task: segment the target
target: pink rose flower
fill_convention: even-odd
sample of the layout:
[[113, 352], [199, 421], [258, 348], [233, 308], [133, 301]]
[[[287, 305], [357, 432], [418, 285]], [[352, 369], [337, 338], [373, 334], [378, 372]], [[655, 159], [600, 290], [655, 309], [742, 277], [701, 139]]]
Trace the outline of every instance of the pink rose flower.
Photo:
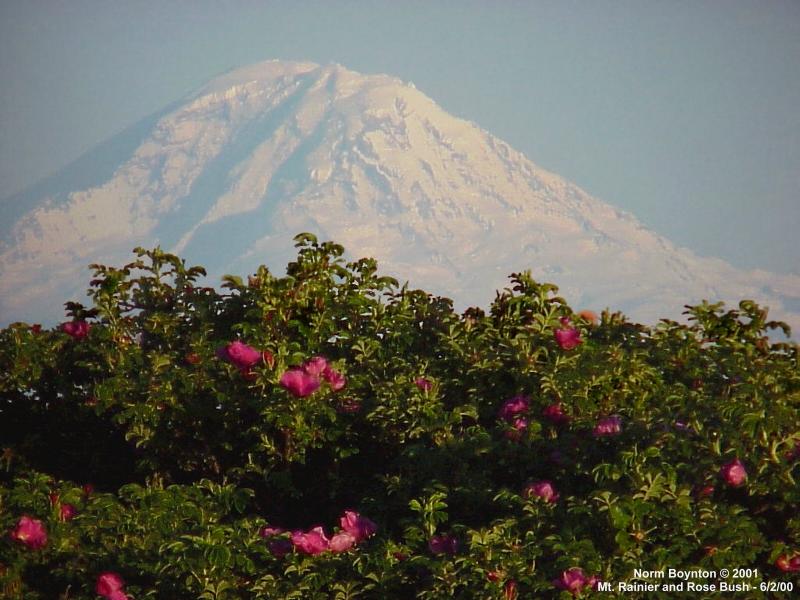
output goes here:
[[800, 554], [796, 554], [790, 557], [785, 554], [780, 556], [776, 559], [775, 564], [782, 572], [800, 572]]
[[340, 519], [340, 525], [342, 529], [354, 537], [358, 543], [371, 536], [377, 532], [377, 525], [369, 519], [353, 511], [345, 511], [344, 515]]
[[305, 554], [312, 555], [316, 555], [326, 551], [329, 547], [330, 541], [325, 534], [322, 527], [313, 527], [309, 532], [296, 531], [291, 533], [291, 542], [297, 550]]
[[520, 440], [522, 436], [529, 424], [528, 419], [524, 417], [515, 417], [510, 425], [512, 429], [506, 430], [504, 434], [507, 439], [514, 441]]
[[599, 419], [593, 431], [593, 435], [596, 437], [604, 437], [618, 435], [621, 431], [621, 425], [622, 421], [620, 416], [615, 415], [613, 416], [606, 417]]
[[29, 548], [35, 550], [40, 549], [46, 546], [48, 539], [46, 529], [42, 521], [26, 516], [22, 516], [19, 520], [15, 528], [10, 532], [10, 537], [16, 541], [23, 544]]
[[341, 531], [331, 538], [329, 547], [332, 552], [336, 553], [345, 552], [354, 546], [357, 542], [355, 537], [347, 531]]
[[62, 323], [60, 327], [62, 331], [76, 340], [81, 340], [86, 338], [92, 325], [83, 320], [76, 320], [74, 321]]
[[282, 558], [292, 550], [293, 546], [292, 541], [284, 537], [277, 537], [285, 533], [284, 528], [264, 526], [259, 531], [259, 536], [268, 540], [267, 546], [271, 554], [278, 558]]
[[506, 582], [504, 586], [503, 592], [504, 596], [504, 600], [516, 600], [517, 596], [517, 585], [516, 581], [512, 579]]
[[345, 387], [346, 381], [345, 376], [328, 366], [325, 369], [322, 374], [323, 378], [327, 381], [330, 387], [334, 391], [338, 391]]
[[557, 344], [564, 350], [571, 350], [578, 346], [582, 341], [580, 337], [580, 333], [576, 328], [568, 327], [568, 328], [555, 329], [554, 334]]
[[423, 377], [419, 377], [415, 379], [415, 384], [421, 391], [426, 392], [430, 391], [432, 388], [432, 382], [427, 379]]
[[238, 340], [237, 340], [216, 351], [218, 357], [232, 364], [242, 371], [247, 371], [260, 362], [263, 358], [262, 353], [248, 345]]
[[791, 462], [797, 460], [800, 456], [800, 441], [796, 441], [794, 448], [785, 454], [786, 459]]
[[432, 537], [428, 542], [429, 550], [434, 554], [448, 554], [453, 555], [458, 552], [459, 544], [457, 539], [453, 536], [445, 534], [443, 535], [437, 535]]
[[296, 397], [306, 397], [314, 393], [320, 386], [320, 379], [307, 373], [303, 369], [293, 368], [286, 371], [282, 376], [280, 380], [280, 385], [286, 389]]
[[582, 569], [574, 566], [573, 568], [563, 571], [560, 577], [552, 582], [555, 587], [569, 592], [574, 596], [578, 595], [585, 587], [594, 587], [599, 580], [595, 577], [587, 578]]
[[706, 485], [697, 489], [696, 494], [698, 498], [704, 498], [713, 495], [715, 490], [714, 486], [710, 485]]
[[279, 527], [263, 526], [259, 531], [259, 536], [263, 538], [267, 538], [276, 536], [281, 534], [285, 532], [285, 530]]
[[747, 478], [747, 473], [744, 464], [737, 458], [722, 466], [720, 470], [720, 476], [725, 480], [727, 484], [733, 487], [737, 487], [743, 484]]
[[76, 516], [78, 512], [76, 508], [70, 504], [66, 503], [61, 505], [59, 513], [60, 520], [65, 522], [71, 520]]
[[593, 575], [588, 578], [586, 582], [586, 586], [593, 590], [596, 590], [600, 581], [602, 581], [597, 575]]
[[553, 424], [556, 425], [562, 425], [567, 423], [570, 421], [570, 417], [565, 413], [561, 404], [559, 403], [554, 403], [544, 408], [542, 412], [542, 416]]
[[184, 361], [188, 364], [194, 366], [200, 363], [202, 359], [200, 355], [196, 353], [192, 352], [184, 356]]
[[110, 598], [113, 593], [122, 591], [124, 585], [124, 581], [118, 573], [112, 572], [103, 572], [98, 577], [96, 582], [95, 591], [98, 595]]
[[511, 423], [517, 415], [527, 412], [529, 408], [529, 401], [527, 397], [523, 395], [518, 395], [506, 401], [502, 406], [498, 414], [499, 418], [507, 422]]
[[303, 366], [303, 370], [308, 374], [318, 378], [322, 376], [326, 369], [328, 369], [328, 364], [326, 358], [319, 356], [315, 356], [307, 361]]
[[553, 485], [550, 481], [538, 481], [530, 484], [524, 488], [523, 495], [529, 498], [536, 497], [540, 498], [549, 503], [554, 503], [558, 500], [559, 495]]

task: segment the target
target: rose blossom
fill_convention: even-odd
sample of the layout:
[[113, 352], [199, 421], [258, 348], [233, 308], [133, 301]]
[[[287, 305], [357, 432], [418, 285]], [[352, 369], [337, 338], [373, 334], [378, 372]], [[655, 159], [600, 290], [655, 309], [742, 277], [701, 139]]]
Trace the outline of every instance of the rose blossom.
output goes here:
[[345, 377], [340, 373], [331, 367], [327, 360], [323, 357], [319, 356], [315, 356], [304, 363], [302, 369], [306, 374], [319, 380], [323, 379], [327, 381], [333, 391], [338, 391], [344, 387], [346, 383]]
[[97, 594], [105, 597], [110, 598], [113, 593], [122, 591], [124, 585], [124, 581], [118, 573], [112, 572], [104, 572], [99, 575], [96, 582], [95, 591]]
[[747, 478], [747, 473], [744, 464], [737, 458], [722, 466], [720, 470], [720, 475], [731, 487], [737, 487], [743, 484]]
[[333, 391], [338, 391], [345, 387], [346, 381], [345, 376], [328, 366], [323, 370], [322, 377], [326, 380]]
[[34, 550], [43, 548], [47, 543], [48, 539], [46, 530], [42, 521], [26, 516], [22, 516], [19, 520], [15, 528], [10, 532], [10, 537], [15, 540]]
[[236, 340], [221, 348], [217, 352], [218, 357], [232, 364], [242, 371], [247, 371], [263, 359], [262, 353], [250, 346], [238, 340]]
[[569, 327], [569, 320], [561, 319], [562, 328], [554, 330], [554, 336], [558, 345], [564, 350], [571, 350], [578, 346], [582, 341], [580, 337], [580, 332], [575, 327]]
[[615, 436], [621, 432], [621, 417], [617, 415], [606, 417], [599, 419], [593, 431], [593, 435], [596, 437]]
[[303, 369], [293, 368], [286, 371], [282, 376], [280, 380], [280, 385], [286, 389], [296, 397], [306, 397], [314, 393], [320, 386], [320, 380], [316, 377], [307, 373]]
[[422, 377], [415, 378], [415, 384], [421, 391], [426, 392], [430, 391], [432, 388], [432, 382], [426, 378]]
[[599, 579], [595, 576], [587, 578], [582, 569], [574, 566], [573, 568], [563, 571], [560, 577], [552, 582], [555, 587], [569, 592], [574, 596], [580, 593], [584, 587], [595, 587]]
[[710, 485], [706, 485], [702, 487], [698, 487], [696, 494], [698, 498], [704, 498], [713, 495], [715, 490], [714, 486]]
[[569, 422], [570, 418], [563, 410], [561, 403], [554, 403], [544, 408], [542, 412], [542, 416], [553, 424], [556, 425], [561, 425]]
[[578, 313], [579, 317], [580, 317], [589, 323], [595, 325], [598, 321], [598, 315], [594, 311], [590, 310], [583, 310]]
[[259, 529], [259, 536], [268, 540], [267, 546], [271, 554], [277, 558], [281, 558], [290, 552], [293, 547], [292, 541], [283, 537], [277, 537], [286, 532], [282, 528], [266, 526]]
[[505, 402], [498, 413], [498, 417], [510, 423], [512, 422], [515, 416], [528, 411], [529, 407], [529, 401], [527, 397], [523, 395], [518, 395]]
[[340, 519], [340, 525], [343, 530], [353, 536], [358, 543], [371, 536], [377, 531], [377, 525], [369, 519], [353, 511], [345, 511], [344, 515]]
[[515, 417], [510, 425], [512, 429], [506, 430], [504, 434], [507, 439], [514, 441], [520, 440], [522, 436], [529, 424], [528, 419], [524, 417]]
[[263, 526], [259, 531], [259, 536], [263, 538], [267, 538], [279, 535], [285, 532], [285, 530], [279, 527]]
[[457, 538], [453, 536], [444, 534], [446, 535], [436, 535], [431, 538], [428, 545], [430, 550], [433, 554], [448, 554], [453, 555], [457, 553], [459, 545]]
[[796, 554], [790, 557], [785, 554], [783, 554], [776, 559], [775, 564], [781, 571], [788, 572], [800, 572], [800, 554]]
[[550, 481], [539, 481], [530, 484], [524, 488], [523, 495], [529, 498], [534, 497], [540, 498], [549, 503], [554, 503], [558, 500], [559, 495]]
[[329, 368], [327, 361], [324, 357], [316, 356], [307, 361], [303, 366], [303, 370], [308, 374], [318, 378], [323, 375], [324, 371]]
[[188, 364], [193, 366], [199, 364], [202, 360], [200, 355], [196, 353], [192, 352], [184, 356], [184, 361]]
[[504, 596], [504, 600], [516, 600], [517, 596], [517, 585], [516, 581], [512, 579], [506, 582], [503, 590]]
[[59, 517], [61, 521], [68, 521], [72, 519], [76, 516], [78, 512], [76, 508], [71, 504], [66, 503], [61, 505], [59, 513]]
[[92, 325], [83, 320], [76, 320], [74, 321], [62, 323], [60, 327], [62, 331], [76, 340], [82, 340], [87, 336]]
[[291, 541], [295, 548], [304, 554], [315, 555], [322, 553], [328, 549], [330, 541], [325, 534], [323, 528], [318, 526], [313, 528], [307, 532], [297, 531], [292, 532], [291, 537]]
[[341, 531], [333, 536], [330, 541], [329, 547], [332, 552], [336, 553], [345, 552], [354, 546], [357, 542], [354, 536], [346, 531]]

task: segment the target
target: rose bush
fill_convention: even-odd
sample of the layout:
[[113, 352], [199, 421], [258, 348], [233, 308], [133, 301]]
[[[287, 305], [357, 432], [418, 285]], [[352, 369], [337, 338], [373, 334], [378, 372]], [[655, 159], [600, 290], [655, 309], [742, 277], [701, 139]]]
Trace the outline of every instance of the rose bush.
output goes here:
[[[220, 291], [198, 284], [204, 271], [160, 250], [137, 250], [137, 259], [122, 267], [93, 265], [92, 307], [68, 302], [66, 324], [50, 328], [16, 322], [0, 332], [0, 597], [34, 599], [159, 598], [184, 599], [319, 598], [564, 598], [600, 596], [603, 582], [629, 581], [635, 570], [757, 568], [744, 598], [781, 597], [758, 590], [758, 581], [799, 583], [800, 375], [797, 346], [767, 337], [780, 323], [768, 321], [766, 311], [748, 300], [731, 310], [706, 303], [688, 308], [689, 325], [666, 320], [651, 328], [628, 322], [620, 313], [574, 313], [555, 287], [516, 273], [487, 311], [472, 308], [458, 315], [450, 302], [379, 276], [373, 259], [345, 262], [341, 246], [299, 235], [297, 258], [280, 278], [263, 267], [245, 281], [228, 275]], [[675, 597], [668, 594], [625, 592], [624, 598]]]

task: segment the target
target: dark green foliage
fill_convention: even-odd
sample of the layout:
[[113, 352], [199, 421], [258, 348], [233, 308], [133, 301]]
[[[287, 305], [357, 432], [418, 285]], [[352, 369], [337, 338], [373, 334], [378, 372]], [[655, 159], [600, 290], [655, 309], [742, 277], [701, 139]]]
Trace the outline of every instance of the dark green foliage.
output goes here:
[[[0, 332], [0, 532], [10, 532], [24, 514], [44, 521], [49, 539], [46, 548], [33, 551], [4, 533], [0, 545], [0, 598], [91, 599], [98, 573], [112, 570], [124, 577], [129, 598], [177, 599], [300, 598], [502, 598], [513, 580], [520, 598], [572, 597], [552, 584], [565, 570], [576, 566], [609, 582], [633, 580], [633, 570], [758, 568], [742, 598], [780, 597], [759, 591], [759, 581], [799, 581], [775, 566], [776, 558], [800, 552], [800, 415], [800, 378], [797, 345], [772, 343], [767, 334], [786, 325], [767, 321], [766, 311], [746, 300], [735, 311], [707, 304], [689, 308], [690, 326], [666, 321], [651, 329], [605, 311], [597, 325], [576, 316], [554, 287], [518, 273], [489, 309], [454, 313], [451, 302], [378, 276], [375, 260], [344, 262], [341, 246], [298, 235], [299, 256], [279, 279], [262, 266], [251, 278], [225, 277], [223, 292], [195, 286], [204, 271], [160, 250], [136, 250], [137, 260], [120, 269], [93, 264], [92, 307], [68, 304], [69, 318], [93, 323], [85, 339], [16, 323]], [[331, 533], [344, 509], [355, 509], [378, 523], [378, 534], [343, 554], [273, 556], [258, 532], [266, 523], [292, 530], [322, 525]], [[282, 374], [320, 355], [348, 379], [339, 392], [325, 384], [312, 396], [296, 398], [279, 384]], [[217, 357], [218, 349], [237, 339], [267, 354], [250, 371]], [[528, 397], [527, 426], [516, 429], [497, 415], [504, 402], [518, 394]], [[730, 487], [720, 475], [720, 468], [738, 457], [749, 474], [744, 485]], [[580, 331], [582, 344], [565, 351], [553, 336], [564, 318]], [[549, 480], [561, 496], [553, 503], [523, 495], [527, 483]], [[457, 554], [432, 554], [427, 543], [439, 535], [455, 535], [460, 545]], [[599, 418], [620, 416], [623, 430], [617, 435], [592, 435]], [[570, 422], [555, 425], [541, 414], [552, 404], [561, 404]], [[626, 598], [676, 597], [675, 593], [627, 593]], [[78, 508], [75, 519], [59, 519], [64, 503]]]

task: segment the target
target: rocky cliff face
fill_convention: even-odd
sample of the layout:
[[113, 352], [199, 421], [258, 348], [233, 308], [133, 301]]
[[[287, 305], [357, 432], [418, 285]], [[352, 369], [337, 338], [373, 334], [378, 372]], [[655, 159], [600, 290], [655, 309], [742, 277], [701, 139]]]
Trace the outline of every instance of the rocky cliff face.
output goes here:
[[[291, 237], [304, 230], [343, 244], [353, 257], [374, 256], [383, 271], [427, 290], [455, 298], [457, 306], [486, 305], [512, 272], [530, 268], [537, 279], [554, 282], [575, 308], [618, 308], [638, 320], [653, 322], [660, 317], [677, 318], [687, 301], [751, 298], [770, 306], [771, 314], [800, 328], [800, 277], [736, 269], [720, 260], [699, 258], [644, 227], [634, 217], [592, 197], [568, 181], [542, 169], [476, 125], [451, 116], [411, 85], [387, 76], [364, 76], [340, 67], [270, 61], [234, 71], [216, 79], [192, 97], [140, 126], [135, 136], [110, 142], [91, 184], [74, 185], [79, 179], [69, 169], [35, 192], [14, 200], [17, 216], [7, 219], [0, 245], [0, 321], [58, 319], [64, 299], [80, 298], [88, 280], [88, 263], [120, 264], [129, 261], [132, 247], [160, 245], [208, 267], [212, 283], [223, 273], [246, 274], [262, 263], [279, 272], [294, 253]], [[92, 160], [82, 160], [81, 169], [92, 174]]]

